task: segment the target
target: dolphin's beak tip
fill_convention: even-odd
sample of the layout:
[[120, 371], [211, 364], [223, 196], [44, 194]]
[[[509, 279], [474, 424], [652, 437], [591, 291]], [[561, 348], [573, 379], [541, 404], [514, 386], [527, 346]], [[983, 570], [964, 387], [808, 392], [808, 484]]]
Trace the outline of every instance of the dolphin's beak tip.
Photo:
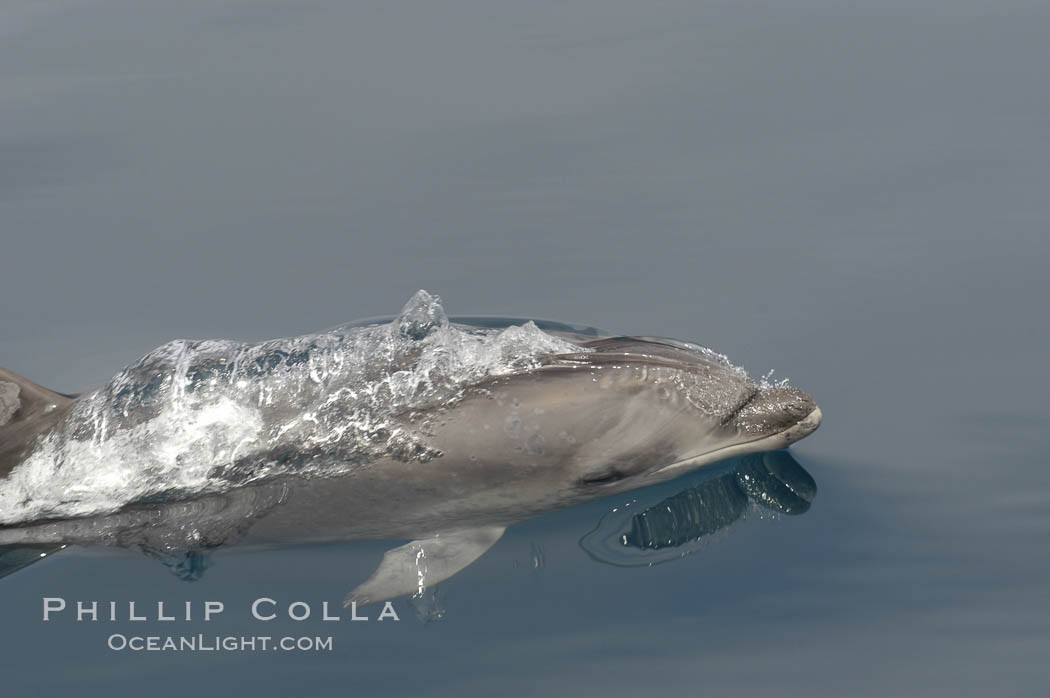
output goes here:
[[812, 411], [807, 414], [804, 418], [784, 432], [784, 435], [788, 444], [793, 443], [812, 433], [819, 427], [822, 422], [822, 412], [819, 406], [814, 405]]
[[789, 443], [811, 433], [820, 424], [822, 417], [820, 409], [809, 394], [797, 388], [785, 387], [761, 387], [736, 414], [737, 427], [751, 434], [782, 434], [789, 439]]

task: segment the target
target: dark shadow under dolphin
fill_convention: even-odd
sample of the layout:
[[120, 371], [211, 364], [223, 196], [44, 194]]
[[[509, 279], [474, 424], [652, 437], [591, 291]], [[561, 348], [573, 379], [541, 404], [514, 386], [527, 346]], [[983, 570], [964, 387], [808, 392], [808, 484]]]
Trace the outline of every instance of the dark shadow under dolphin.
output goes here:
[[[752, 506], [777, 513], [794, 516], [803, 514], [809, 510], [817, 491], [816, 482], [787, 449], [735, 458], [713, 466], [701, 475], [687, 478], [693, 480], [700, 476], [701, 481], [648, 506], [641, 503], [653, 497], [644, 490], [636, 492], [632, 506], [620, 505], [604, 516], [594, 528], [579, 540], [580, 547], [596, 561], [617, 566], [646, 566], [676, 560], [693, 551], [698, 544], [740, 521]], [[659, 485], [652, 490], [667, 488]]]

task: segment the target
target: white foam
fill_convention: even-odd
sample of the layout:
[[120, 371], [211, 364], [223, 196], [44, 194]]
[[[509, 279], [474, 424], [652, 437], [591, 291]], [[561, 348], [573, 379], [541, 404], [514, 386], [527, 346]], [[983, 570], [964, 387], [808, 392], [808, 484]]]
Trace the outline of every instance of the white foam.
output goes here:
[[0, 522], [7, 524], [43, 518], [93, 515], [116, 510], [131, 502], [173, 493], [182, 496], [227, 489], [243, 483], [285, 474], [332, 475], [381, 457], [426, 460], [436, 455], [426, 443], [427, 422], [416, 410], [454, 403], [468, 386], [486, 377], [527, 370], [548, 354], [581, 351], [577, 345], [544, 332], [531, 322], [502, 329], [468, 328], [450, 324], [438, 299], [420, 290], [390, 324], [365, 327], [342, 326], [322, 333], [253, 344], [222, 340], [169, 342], [120, 372], [102, 388], [77, 400], [67, 417], [0, 486]]

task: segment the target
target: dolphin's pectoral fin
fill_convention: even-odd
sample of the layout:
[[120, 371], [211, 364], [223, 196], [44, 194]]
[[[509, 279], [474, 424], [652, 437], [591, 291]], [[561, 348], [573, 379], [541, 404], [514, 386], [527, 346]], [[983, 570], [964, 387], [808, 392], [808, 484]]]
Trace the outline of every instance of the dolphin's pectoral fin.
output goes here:
[[474, 562], [499, 540], [506, 528], [501, 526], [488, 526], [445, 533], [429, 538], [416, 540], [386, 552], [378, 568], [367, 580], [350, 592], [344, 600], [344, 606], [349, 606], [353, 602], [360, 606], [370, 603], [382, 602], [406, 595], [422, 593], [425, 589], [451, 577]]

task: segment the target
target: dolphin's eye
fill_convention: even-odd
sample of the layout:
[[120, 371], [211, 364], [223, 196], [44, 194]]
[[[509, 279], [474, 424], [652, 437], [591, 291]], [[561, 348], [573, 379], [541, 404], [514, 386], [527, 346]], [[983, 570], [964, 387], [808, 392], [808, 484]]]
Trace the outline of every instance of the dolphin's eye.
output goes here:
[[608, 469], [587, 475], [581, 478], [579, 482], [583, 485], [600, 485], [615, 482], [625, 478], [626, 474], [618, 469], [614, 468]]

